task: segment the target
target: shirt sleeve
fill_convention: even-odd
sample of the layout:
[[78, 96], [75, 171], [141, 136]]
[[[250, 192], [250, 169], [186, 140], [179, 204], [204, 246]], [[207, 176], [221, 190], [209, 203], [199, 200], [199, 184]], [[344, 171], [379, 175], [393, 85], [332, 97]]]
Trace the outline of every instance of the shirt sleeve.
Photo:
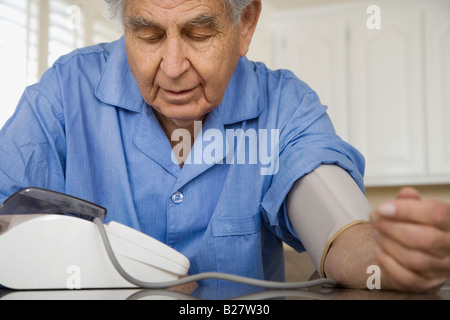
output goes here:
[[40, 86], [53, 86], [48, 78], [44, 83], [28, 87], [23, 94], [13, 115], [6, 123], [0, 132], [0, 204], [12, 194], [21, 189], [32, 186], [45, 188], [60, 191], [64, 190], [65, 137], [64, 132], [63, 118], [60, 104], [40, 92]]
[[[336, 133], [327, 112], [327, 108], [321, 104], [319, 99], [315, 92], [309, 90], [297, 99], [297, 105], [285, 111], [290, 114], [289, 118], [281, 127], [280, 132], [279, 155], [279, 170], [272, 178], [271, 186], [263, 198], [261, 206], [265, 221], [279, 238], [298, 251], [305, 251], [304, 246], [289, 221], [286, 206], [286, 197], [296, 181], [322, 165], [333, 164], [338, 166], [348, 172], [355, 181], [364, 194], [363, 176], [365, 163], [362, 155], [353, 147], [341, 139]], [[288, 105], [293, 104], [292, 100], [288, 101]], [[302, 91], [298, 90], [296, 94]]]

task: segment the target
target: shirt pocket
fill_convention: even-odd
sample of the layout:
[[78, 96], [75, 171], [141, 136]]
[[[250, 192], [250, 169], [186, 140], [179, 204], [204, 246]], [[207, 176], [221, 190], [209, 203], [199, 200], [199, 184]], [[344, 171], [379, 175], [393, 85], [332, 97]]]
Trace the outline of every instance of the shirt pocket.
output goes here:
[[218, 218], [212, 221], [212, 230], [216, 259], [216, 265], [217, 271], [227, 273], [257, 278], [263, 278], [263, 273], [261, 239], [262, 219], [260, 213], [244, 216]]

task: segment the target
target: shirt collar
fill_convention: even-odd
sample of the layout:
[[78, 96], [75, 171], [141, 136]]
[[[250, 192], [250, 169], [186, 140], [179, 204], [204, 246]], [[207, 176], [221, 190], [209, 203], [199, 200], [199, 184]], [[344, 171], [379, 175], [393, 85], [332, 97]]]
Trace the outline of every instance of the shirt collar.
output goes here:
[[221, 105], [212, 111], [215, 117], [222, 120], [220, 121], [225, 125], [240, 122], [256, 118], [260, 115], [264, 107], [262, 96], [262, 91], [260, 87], [260, 83], [256, 75], [256, 65], [245, 57], [240, 59], [228, 86]]
[[[262, 111], [264, 107], [261, 97], [261, 92], [259, 82], [256, 76], [255, 65], [243, 56], [239, 62], [227, 88], [225, 95], [220, 106], [213, 110], [214, 116], [224, 124], [230, 124], [256, 118]], [[142, 111], [145, 104], [136, 82], [129, 66], [125, 46], [125, 39], [123, 35], [115, 44], [107, 61], [95, 91], [96, 96], [105, 103], [132, 111], [138, 112]]]
[[103, 102], [112, 105], [132, 111], [141, 112], [144, 105], [144, 101], [138, 87], [130, 68], [128, 62], [125, 46], [125, 39], [123, 35], [115, 44], [109, 56], [95, 91], [95, 95]]

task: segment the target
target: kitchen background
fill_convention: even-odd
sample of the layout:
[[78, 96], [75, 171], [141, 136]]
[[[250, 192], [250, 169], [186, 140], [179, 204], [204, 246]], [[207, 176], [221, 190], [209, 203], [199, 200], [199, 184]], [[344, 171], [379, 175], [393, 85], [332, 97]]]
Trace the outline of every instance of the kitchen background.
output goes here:
[[[248, 57], [253, 60], [265, 62], [270, 68], [288, 68], [318, 92], [323, 104], [328, 105], [330, 115], [340, 136], [358, 148], [366, 158], [366, 195], [373, 207], [388, 199], [393, 198], [401, 186], [413, 186], [418, 188], [424, 198], [437, 198], [450, 203], [450, 0], [263, 0], [263, 11]], [[2, 98], [0, 109], [0, 127], [12, 113], [26, 85], [35, 83], [43, 72], [60, 56], [78, 47], [117, 39], [122, 34], [116, 26], [106, 19], [103, 0], [0, 0], [0, 94]], [[306, 254], [298, 255], [286, 247], [288, 279], [304, 279], [314, 270]], [[304, 268], [293, 267], [300, 260]]]

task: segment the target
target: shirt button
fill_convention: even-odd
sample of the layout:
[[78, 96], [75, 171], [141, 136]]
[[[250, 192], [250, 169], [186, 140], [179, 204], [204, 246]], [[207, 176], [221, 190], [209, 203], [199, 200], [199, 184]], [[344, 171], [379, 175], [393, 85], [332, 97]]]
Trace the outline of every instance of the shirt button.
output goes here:
[[172, 202], [176, 204], [179, 204], [183, 202], [183, 198], [184, 198], [183, 194], [180, 192], [178, 191], [172, 195], [171, 198]]

